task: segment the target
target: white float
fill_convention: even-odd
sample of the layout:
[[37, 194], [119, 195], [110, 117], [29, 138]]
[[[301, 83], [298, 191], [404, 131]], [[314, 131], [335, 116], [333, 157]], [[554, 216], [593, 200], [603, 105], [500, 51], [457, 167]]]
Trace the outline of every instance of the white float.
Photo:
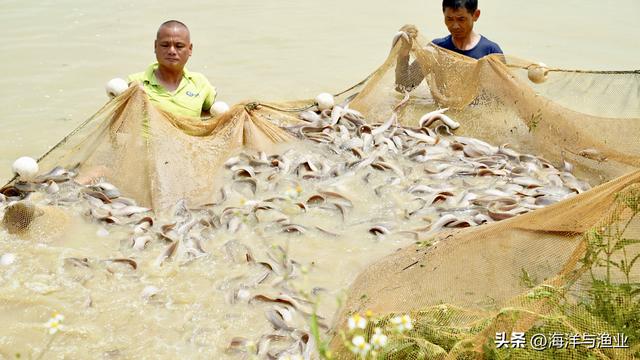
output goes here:
[[210, 110], [210, 113], [215, 116], [220, 115], [227, 112], [230, 108], [228, 104], [222, 101], [215, 101]]
[[528, 67], [528, 79], [534, 83], [539, 84], [545, 82], [547, 78], [549, 72], [549, 68], [543, 63], [539, 63], [537, 64], [533, 64]]
[[38, 173], [39, 167], [36, 161], [32, 157], [23, 156], [14, 161], [12, 168], [13, 172], [17, 174], [22, 178], [27, 180], [32, 178]]
[[120, 78], [115, 78], [106, 83], [105, 89], [107, 94], [110, 98], [114, 98], [121, 94], [128, 89], [128, 85], [126, 81]]
[[316, 95], [315, 101], [320, 111], [333, 108], [334, 104], [334, 99], [332, 95], [328, 93], [320, 93], [317, 97]]

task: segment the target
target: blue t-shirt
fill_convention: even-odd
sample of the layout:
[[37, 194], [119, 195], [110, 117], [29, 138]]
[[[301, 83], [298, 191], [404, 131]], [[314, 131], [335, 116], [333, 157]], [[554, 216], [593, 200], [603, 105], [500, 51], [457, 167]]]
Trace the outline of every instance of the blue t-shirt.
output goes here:
[[499, 54], [503, 53], [499, 45], [489, 40], [481, 35], [481, 39], [475, 47], [469, 50], [461, 50], [457, 48], [454, 44], [452, 40], [452, 36], [451, 35], [441, 38], [434, 39], [432, 43], [438, 46], [475, 59], [479, 59], [487, 55], [498, 53]]

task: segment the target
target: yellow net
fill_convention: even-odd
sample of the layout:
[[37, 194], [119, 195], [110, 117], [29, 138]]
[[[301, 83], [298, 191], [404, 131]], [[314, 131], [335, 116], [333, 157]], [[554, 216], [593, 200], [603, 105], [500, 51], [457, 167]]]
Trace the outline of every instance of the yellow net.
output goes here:
[[[349, 316], [371, 310], [376, 314], [363, 335], [367, 342], [376, 334], [374, 329], [398, 324], [396, 315], [410, 313], [413, 326], [392, 336], [376, 355], [385, 359], [470, 358], [631, 358], [640, 351], [639, 263], [638, 186], [640, 179], [640, 72], [591, 72], [550, 69], [545, 82], [535, 84], [527, 79], [533, 63], [512, 57], [490, 56], [477, 61], [432, 46], [417, 38], [411, 52], [414, 63], [398, 66], [398, 45], [391, 52], [387, 60], [366, 81], [339, 95], [337, 104], [362, 113], [350, 122], [360, 138], [348, 144], [346, 125], [337, 123], [306, 129], [305, 110], [315, 108], [312, 100], [274, 104], [251, 102], [235, 105], [226, 114], [207, 120], [179, 118], [153, 108], [142, 90], [135, 86], [106, 105], [84, 125], [40, 160], [42, 170], [58, 165], [77, 170], [82, 177], [106, 177], [126, 195], [160, 213], [184, 198], [193, 206], [215, 203], [222, 185], [221, 171], [226, 160], [244, 149], [278, 153], [278, 144], [306, 136], [312, 143], [333, 140], [331, 130], [346, 136], [341, 148], [360, 158], [348, 166], [358, 169], [364, 166], [404, 174], [381, 157], [365, 158], [367, 139], [426, 159], [412, 162], [411, 169], [438, 186], [458, 177], [471, 182], [489, 173], [534, 200], [529, 209], [542, 207], [557, 189], [539, 184], [526, 175], [533, 173], [567, 185], [578, 196], [515, 218], [517, 207], [495, 190], [491, 198], [468, 198], [471, 208], [483, 201], [501, 205], [489, 212], [491, 219], [514, 218], [464, 230], [448, 230], [452, 222], [440, 224], [447, 230], [434, 236], [415, 231], [417, 243], [373, 264], [355, 280], [333, 329], [332, 353], [339, 358], [357, 357], [345, 329]], [[463, 153], [474, 171], [446, 173], [438, 169], [439, 160], [425, 144], [431, 141]], [[418, 122], [425, 113], [448, 106], [447, 115], [461, 124], [454, 137], [448, 127], [427, 128]], [[532, 350], [531, 339], [540, 334], [548, 336], [545, 351]], [[393, 136], [402, 124], [413, 143]], [[519, 165], [499, 168], [506, 159]], [[413, 200], [427, 201], [416, 189]], [[371, 228], [370, 233], [385, 233], [385, 228]], [[597, 187], [589, 191], [579, 178]], [[469, 226], [472, 222], [456, 221], [457, 226]], [[388, 132], [373, 123], [387, 123]], [[431, 219], [422, 224], [433, 231]], [[273, 165], [277, 158], [260, 160]], [[453, 196], [442, 189], [438, 196]], [[485, 222], [481, 215], [473, 225]]]
[[28, 202], [17, 202], [12, 204], [6, 208], [2, 221], [4, 226], [10, 234], [22, 233], [28, 229], [33, 221], [36, 217], [36, 206]]
[[279, 112], [276, 117], [270, 109], [256, 110], [253, 104], [238, 104], [223, 115], [206, 121], [190, 118], [181, 118], [161, 111], [152, 106], [141, 88], [133, 85], [129, 90], [106, 105], [92, 118], [90, 123], [41, 160], [41, 167], [47, 169], [61, 165], [70, 168], [78, 168], [79, 174], [91, 177], [107, 177], [128, 196], [137, 200], [139, 204], [151, 207], [159, 212], [173, 206], [179, 199], [188, 199], [191, 204], [200, 205], [212, 201], [219, 188], [216, 184], [220, 169], [226, 159], [243, 148], [265, 151], [272, 149], [274, 144], [292, 140], [292, 136], [277, 126], [302, 121], [291, 115]]
[[38, 206], [27, 200], [10, 203], [4, 210], [4, 214], [2, 217], [2, 224], [9, 234], [13, 234], [23, 239], [28, 240], [39, 239], [43, 241], [48, 241], [62, 234], [68, 230], [69, 220], [69, 216], [61, 208], [54, 206]]

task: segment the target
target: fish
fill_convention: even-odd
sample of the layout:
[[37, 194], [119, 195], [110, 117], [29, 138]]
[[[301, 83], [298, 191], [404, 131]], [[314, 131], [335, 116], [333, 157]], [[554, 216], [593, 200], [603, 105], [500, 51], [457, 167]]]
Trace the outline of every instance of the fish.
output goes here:
[[242, 337], [234, 337], [232, 339], [227, 347], [227, 350], [233, 352], [241, 352], [246, 351], [249, 346], [250, 343], [252, 343], [249, 339]]
[[46, 183], [46, 192], [49, 194], [54, 194], [59, 192], [60, 191], [60, 187], [57, 182], [56, 182], [52, 180], [47, 180]]
[[402, 31], [398, 31], [394, 36], [392, 40], [392, 46], [391, 44], [392, 49], [401, 38], [408, 43], [411, 43], [409, 36], [406, 32]]
[[602, 154], [599, 150], [591, 148], [587, 148], [589, 149], [584, 149], [580, 151], [579, 151], [577, 155], [584, 157], [588, 159], [594, 160], [599, 162], [603, 162], [607, 160], [607, 157]]
[[467, 155], [467, 151], [470, 154], [481, 154], [479, 156], [492, 156], [498, 153], [499, 149], [498, 147], [489, 144], [485, 142], [478, 139], [466, 137], [456, 136], [454, 140], [464, 145], [464, 150], [467, 157], [472, 155]]
[[367, 231], [370, 233], [377, 236], [382, 235], [387, 235], [391, 233], [389, 229], [384, 226], [381, 225], [377, 225], [372, 227]]
[[513, 183], [524, 186], [524, 187], [529, 188], [531, 188], [540, 187], [544, 185], [538, 180], [534, 178], [528, 177], [516, 177], [512, 179]]
[[311, 123], [315, 125], [320, 123], [322, 119], [320, 115], [319, 116], [316, 112], [309, 110], [305, 111], [304, 111], [299, 114], [299, 118], [307, 122]]
[[439, 120], [448, 127], [453, 130], [459, 129], [460, 125], [461, 124], [457, 122], [452, 119], [446, 115], [442, 113], [434, 115], [423, 122], [421, 121], [424, 119], [419, 119], [421, 120], [420, 127], [427, 127], [431, 125], [435, 121]]
[[421, 141], [429, 145], [433, 145], [436, 144], [437, 140], [429, 135], [422, 132], [415, 132], [408, 129], [404, 129], [403, 131], [409, 136], [416, 139]]
[[460, 220], [459, 218], [454, 215], [450, 214], [445, 214], [437, 220], [432, 224], [430, 226], [430, 231], [433, 232], [438, 231], [450, 224], [454, 223]]
[[102, 181], [93, 185], [91, 185], [88, 187], [104, 194], [110, 199], [114, 199], [120, 197], [121, 195], [120, 191], [113, 185], [107, 182]]
[[323, 196], [342, 202], [347, 206], [349, 207], [353, 207], [353, 203], [350, 199], [343, 195], [337, 192], [325, 190], [322, 190], [318, 192]]
[[288, 325], [283, 315], [278, 311], [274, 309], [269, 309], [271, 310], [266, 310], [265, 315], [268, 321], [271, 323], [275, 330], [291, 331], [295, 329]]
[[397, 122], [397, 114], [394, 112], [388, 120], [380, 126], [372, 130], [371, 131], [371, 135], [375, 137], [375, 136], [380, 135], [387, 131], [394, 122]]
[[329, 125], [333, 126], [337, 124], [340, 119], [344, 114], [344, 108], [336, 104], [331, 111], [330, 117], [331, 121], [330, 121]]
[[146, 247], [148, 243], [149, 243], [154, 239], [149, 235], [142, 235], [144, 236], [139, 236], [132, 238], [132, 248], [136, 249], [137, 250], [142, 250]]
[[108, 197], [103, 193], [102, 192], [88, 189], [85, 189], [83, 192], [86, 196], [95, 198], [102, 201], [105, 205], [111, 203], [111, 199]]
[[424, 124], [428, 121], [429, 121], [437, 115], [440, 115], [445, 113], [450, 108], [444, 108], [442, 109], [438, 109], [425, 114], [419, 119], [418, 123], [421, 128], [426, 126]]
[[325, 234], [333, 237], [337, 237], [341, 235], [340, 234], [327, 230], [319, 226], [315, 226], [316, 229]]
[[150, 212], [152, 210], [149, 208], [142, 207], [136, 206], [125, 206], [124, 208], [118, 209], [113, 209], [111, 212], [112, 215], [117, 216], [123, 216], [128, 217], [135, 214]]
[[391, 170], [397, 175], [404, 178], [404, 174], [402, 170], [398, 167], [390, 163], [382, 161], [376, 161], [371, 164], [371, 165], [374, 169], [383, 170]]
[[255, 178], [256, 174], [255, 170], [253, 167], [246, 165], [248, 166], [241, 166], [235, 165], [235, 166], [231, 168], [233, 172], [233, 178], [236, 179], [251, 178]]
[[164, 262], [172, 258], [175, 254], [177, 250], [180, 240], [176, 240], [167, 247], [156, 259], [154, 263], [155, 266], [158, 267], [162, 266]]
[[292, 224], [287, 224], [282, 226], [282, 231], [283, 233], [296, 234], [302, 234], [306, 233], [307, 229], [304, 227], [300, 225]]
[[134, 270], [136, 270], [138, 266], [136, 261], [132, 259], [124, 258], [116, 258], [114, 259], [110, 259], [104, 260], [104, 262], [111, 263], [122, 263], [128, 265]]

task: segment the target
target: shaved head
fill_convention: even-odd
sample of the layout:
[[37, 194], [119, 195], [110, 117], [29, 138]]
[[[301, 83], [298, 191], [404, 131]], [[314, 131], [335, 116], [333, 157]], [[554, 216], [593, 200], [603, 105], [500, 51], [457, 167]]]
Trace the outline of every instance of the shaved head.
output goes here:
[[186, 30], [187, 36], [191, 37], [190, 36], [190, 33], [188, 27], [183, 23], [177, 20], [168, 20], [161, 24], [157, 31], [156, 40], [158, 39], [162, 30], [166, 28], [169, 29], [174, 28], [180, 28]]
[[169, 20], [160, 25], [154, 43], [154, 49], [159, 66], [164, 69], [173, 69], [180, 74], [192, 53], [192, 44], [190, 40], [190, 34], [188, 28], [184, 23], [176, 20]]

